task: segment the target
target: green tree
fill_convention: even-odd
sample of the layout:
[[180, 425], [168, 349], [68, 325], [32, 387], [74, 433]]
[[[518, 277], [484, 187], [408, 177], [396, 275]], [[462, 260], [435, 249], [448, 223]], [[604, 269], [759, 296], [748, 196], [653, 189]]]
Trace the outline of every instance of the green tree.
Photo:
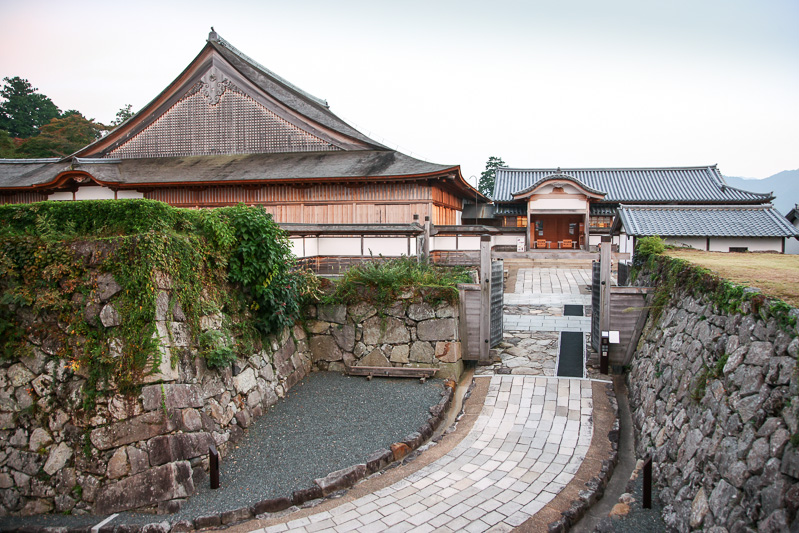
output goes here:
[[91, 119], [86, 119], [79, 113], [74, 113], [61, 118], [53, 118], [50, 123], [41, 127], [39, 135], [26, 140], [18, 149], [18, 154], [22, 157], [33, 158], [56, 157], [64, 157], [71, 154], [99, 138], [107, 128], [103, 125], [95, 122]]
[[16, 147], [13, 138], [11, 138], [8, 132], [4, 130], [0, 130], [0, 158], [5, 159], [16, 158]]
[[478, 189], [484, 196], [492, 197], [494, 188], [496, 172], [497, 168], [505, 166], [506, 164], [501, 157], [496, 157], [492, 156], [487, 160], [485, 171], [482, 172], [479, 180]]
[[135, 114], [132, 110], [132, 104], [127, 104], [120, 109], [116, 114], [115, 118], [110, 125], [115, 127], [121, 124], [130, 118]]
[[59, 109], [47, 96], [37, 93], [37, 89], [31, 86], [28, 80], [17, 77], [10, 78], [6, 77], [4, 85], [0, 92], [0, 96], [6, 100], [0, 104], [0, 129], [5, 130], [13, 137], [28, 138], [35, 136], [41, 127], [60, 115]]

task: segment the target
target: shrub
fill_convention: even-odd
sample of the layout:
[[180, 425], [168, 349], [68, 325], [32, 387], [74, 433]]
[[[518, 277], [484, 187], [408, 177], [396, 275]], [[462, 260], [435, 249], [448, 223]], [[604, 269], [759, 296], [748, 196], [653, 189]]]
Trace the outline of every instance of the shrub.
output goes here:
[[378, 257], [350, 268], [336, 285], [332, 293], [325, 298], [326, 301], [348, 303], [364, 300], [378, 306], [388, 305], [397, 299], [404, 291], [413, 290], [420, 294], [426, 302], [435, 304], [441, 301], [456, 302], [458, 293], [456, 286], [460, 283], [468, 283], [472, 281], [471, 274], [463, 267], [445, 267], [419, 262], [414, 258], [404, 257], [392, 259], [385, 259]]
[[665, 249], [665, 241], [658, 236], [647, 236], [639, 239], [636, 244], [635, 252], [644, 256], [657, 255], [662, 254]]

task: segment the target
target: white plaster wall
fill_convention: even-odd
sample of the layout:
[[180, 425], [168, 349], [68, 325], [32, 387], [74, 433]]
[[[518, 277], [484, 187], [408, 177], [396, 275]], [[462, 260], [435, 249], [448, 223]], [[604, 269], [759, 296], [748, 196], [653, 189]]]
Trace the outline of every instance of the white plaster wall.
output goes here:
[[[500, 245], [505, 246], [516, 246], [516, 239], [520, 237], [524, 238], [524, 233], [517, 233], [510, 235], [497, 235], [491, 237], [491, 243], [492, 247]], [[478, 242], [478, 248], [479, 246], [479, 240]]]
[[399, 256], [408, 254], [408, 242], [407, 237], [384, 238], [378, 237], [364, 237], [363, 253], [368, 256], [371, 252], [372, 255], [376, 256], [381, 254], [385, 256]]
[[585, 211], [587, 208], [587, 201], [583, 198], [540, 198], [531, 200], [528, 204], [528, 208], [530, 212], [536, 211], [534, 212], [561, 210], [578, 210]]
[[710, 250], [715, 251], [728, 252], [730, 247], [747, 247], [749, 251], [774, 251], [781, 252], [783, 242], [783, 238], [710, 238]]
[[456, 241], [456, 236], [435, 236], [431, 238], [431, 242], [430, 251], [452, 251], [457, 250]]
[[458, 240], [458, 250], [480, 250], [480, 237], [470, 236], [466, 237], [460, 236]]
[[303, 250], [303, 243], [301, 238], [292, 238], [288, 240], [292, 254], [299, 258], [305, 257]]
[[601, 235], [589, 234], [589, 246], [597, 246], [600, 244], [601, 240]]
[[[688, 247], [700, 250], [706, 250], [707, 241], [705, 237], [664, 237], [665, 244], [683, 247]], [[727, 249], [722, 251], [728, 251]]]
[[318, 238], [316, 237], [305, 237], [305, 257], [313, 257], [319, 255], [318, 250], [319, 249]]
[[[305, 237], [303, 253], [303, 238], [297, 237], [289, 239], [292, 252], [297, 258], [320, 256], [361, 256], [361, 239], [359, 235], [354, 237]], [[408, 237], [364, 237], [363, 241], [364, 247], [364, 255], [368, 256], [370, 252], [374, 255], [395, 256], [408, 255]], [[410, 255], [417, 255], [417, 241], [414, 236], [410, 241]]]
[[[318, 253], [315, 255], [326, 256], [361, 256], [361, 241], [360, 237], [342, 237], [338, 238], [328, 237], [320, 237], [318, 240]], [[363, 253], [366, 253], [365, 248]]]
[[47, 200], [54, 201], [73, 201], [73, 193], [66, 191], [60, 191], [49, 195]]
[[614, 236], [612, 239], [612, 244], [616, 244], [620, 253], [628, 253], [632, 254], [634, 251], [634, 237], [633, 237], [623, 233], [618, 236]]
[[[785, 240], [785, 254], [799, 254], [799, 240], [796, 238], [789, 238]], [[799, 228], [799, 219], [796, 219], [793, 223], [794, 227]]]
[[75, 200], [92, 200], [111, 199], [115, 199], [114, 191], [108, 188], [99, 186], [81, 186], [75, 193]]
[[144, 198], [144, 193], [132, 190], [118, 190], [117, 193], [117, 199], [140, 199]]

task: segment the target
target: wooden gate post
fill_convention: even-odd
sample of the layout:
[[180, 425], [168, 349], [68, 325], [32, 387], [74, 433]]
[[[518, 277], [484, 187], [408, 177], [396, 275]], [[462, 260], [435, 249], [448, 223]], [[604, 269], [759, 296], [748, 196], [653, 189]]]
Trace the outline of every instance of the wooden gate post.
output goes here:
[[601, 240], [600, 263], [600, 333], [609, 331], [610, 327], [610, 298], [611, 276], [611, 262], [612, 258], [611, 249], [612, 245], [610, 236], [602, 236]]
[[485, 365], [490, 364], [490, 325], [491, 311], [490, 307], [491, 303], [491, 258], [490, 235], [481, 235], [480, 242], [480, 261], [481, 293], [479, 347], [479, 357], [478, 364]]

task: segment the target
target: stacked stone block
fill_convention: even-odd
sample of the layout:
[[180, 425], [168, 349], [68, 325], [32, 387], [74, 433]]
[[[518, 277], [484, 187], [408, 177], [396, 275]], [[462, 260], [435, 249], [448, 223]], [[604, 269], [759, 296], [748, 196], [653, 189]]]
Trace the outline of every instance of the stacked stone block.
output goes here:
[[408, 297], [401, 299], [388, 308], [378, 310], [372, 305], [363, 302], [352, 305], [319, 305], [306, 311], [310, 317], [306, 324], [310, 338], [310, 348], [313, 363], [318, 369], [343, 372], [349, 366], [412, 367], [438, 368], [437, 377], [456, 379], [462, 373], [461, 345], [458, 334], [458, 306], [444, 302], [435, 307], [416, 298]]
[[[652, 454], [657, 491], [665, 507], [664, 520], [678, 531], [786, 531], [799, 528], [799, 450], [790, 441], [799, 431], [799, 404], [796, 362], [799, 346], [797, 327], [781, 328], [774, 319], [765, 320], [754, 314], [723, 315], [711, 302], [682, 293], [676, 295], [655, 323], [650, 323], [632, 363], [629, 379], [630, 400], [636, 433], [636, 451], [639, 458]], [[791, 313], [795, 318], [799, 312], [795, 309]]]
[[[265, 347], [221, 370], [208, 368], [191, 334], [184, 314], [175, 300], [169, 278], [157, 276], [156, 328], [161, 352], [160, 363], [145, 378], [139, 396], [118, 394], [112, 379], [105, 393], [97, 397], [95, 410], [83, 410], [86, 369], [72, 367], [60, 352], [59, 323], [42, 323], [42, 317], [19, 317], [31, 325], [29, 340], [32, 355], [17, 361], [0, 361], [0, 515], [27, 515], [51, 512], [79, 514], [92, 513], [104, 514], [133, 508], [174, 512], [206, 479], [209, 447], [214, 444], [222, 454], [243, 435], [243, 430], [312, 369], [305, 329], [296, 327], [270, 339]], [[108, 273], [97, 276], [97, 289], [81, 305], [86, 319], [112, 331], [121, 323], [113, 298], [122, 288]], [[200, 318], [201, 330], [219, 330], [226, 317], [218, 314]], [[109, 347], [112, 355], [121, 342], [113, 337]]]

